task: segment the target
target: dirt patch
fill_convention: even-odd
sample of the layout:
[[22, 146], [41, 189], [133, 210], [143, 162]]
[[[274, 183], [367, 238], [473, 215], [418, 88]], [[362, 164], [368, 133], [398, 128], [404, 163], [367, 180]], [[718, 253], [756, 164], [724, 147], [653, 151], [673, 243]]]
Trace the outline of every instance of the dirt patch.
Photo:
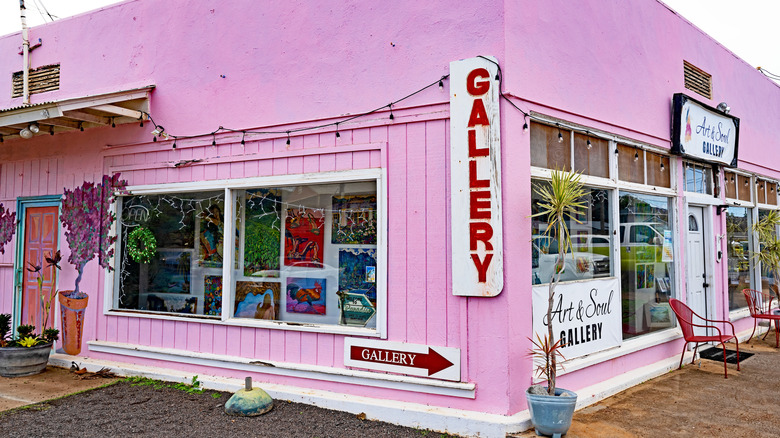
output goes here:
[[[770, 333], [766, 341], [754, 340], [749, 344], [740, 343], [740, 350], [756, 354], [741, 363], [741, 371], [736, 371], [736, 365], [728, 365], [728, 379], [724, 379], [723, 362], [702, 359], [691, 365], [689, 361], [682, 370], [676, 370], [627, 390], [575, 413], [572, 427], [566, 437], [572, 438], [611, 437], [689, 437], [693, 436], [722, 437], [748, 436], [753, 437], [777, 437], [779, 433], [780, 404], [778, 400], [780, 385], [780, 351], [774, 348], [774, 333]], [[535, 436], [532, 430], [519, 435], [523, 437]], [[734, 344], [726, 347], [734, 350]]]
[[179, 389], [144, 386], [134, 386], [122, 380], [114, 385], [51, 401], [0, 413], [0, 436], [9, 438], [39, 436], [78, 437], [134, 436], [145, 437], [182, 437], [205, 436], [256, 437], [434, 437], [446, 436], [437, 433], [368, 420], [361, 420], [359, 415], [324, 409], [308, 405], [277, 400], [272, 411], [259, 417], [237, 417], [225, 415], [224, 404], [232, 394], [208, 390], [201, 393], [188, 393]]

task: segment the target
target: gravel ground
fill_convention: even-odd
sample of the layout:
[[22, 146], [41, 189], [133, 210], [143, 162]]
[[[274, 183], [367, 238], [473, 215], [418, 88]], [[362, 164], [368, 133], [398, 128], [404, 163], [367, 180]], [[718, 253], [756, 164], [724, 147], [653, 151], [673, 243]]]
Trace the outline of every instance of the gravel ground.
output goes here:
[[0, 413], [0, 437], [121, 437], [125, 436], [152, 437], [198, 437], [202, 436], [251, 437], [438, 437], [447, 435], [368, 420], [361, 420], [359, 416], [298, 403], [276, 400], [272, 411], [259, 417], [236, 417], [225, 414], [223, 406], [232, 394], [207, 390], [200, 393], [190, 393], [169, 387], [135, 386], [124, 380], [110, 386], [58, 399]]

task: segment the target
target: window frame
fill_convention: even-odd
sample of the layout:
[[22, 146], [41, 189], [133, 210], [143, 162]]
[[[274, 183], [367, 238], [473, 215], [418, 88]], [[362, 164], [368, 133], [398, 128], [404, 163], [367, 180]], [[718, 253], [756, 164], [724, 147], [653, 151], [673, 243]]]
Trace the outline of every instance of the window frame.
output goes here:
[[[171, 321], [181, 321], [220, 325], [350, 335], [387, 338], [387, 288], [388, 284], [387, 265], [388, 231], [387, 208], [387, 182], [386, 169], [368, 169], [325, 172], [191, 182], [127, 186], [126, 190], [132, 195], [157, 195], [204, 191], [224, 190], [225, 202], [224, 214], [225, 220], [224, 236], [235, 235], [236, 225], [233, 202], [228, 202], [235, 198], [235, 190], [316, 184], [376, 181], [377, 213], [377, 293], [376, 328], [351, 327], [338, 325], [249, 319], [232, 317], [232, 313], [235, 290], [233, 278], [235, 239], [224, 239], [224, 254], [230, 255], [223, 264], [222, 278], [223, 286], [223, 310], [220, 317], [200, 315], [179, 315], [138, 310], [114, 308], [114, 296], [119, 280], [116, 269], [105, 273], [103, 289], [103, 315], [143, 318]], [[110, 233], [118, 238], [114, 245], [115, 257], [111, 262], [113, 267], [120, 262], [121, 235], [118, 235], [118, 221], [114, 221]], [[118, 215], [122, 200], [111, 205], [112, 214]]]

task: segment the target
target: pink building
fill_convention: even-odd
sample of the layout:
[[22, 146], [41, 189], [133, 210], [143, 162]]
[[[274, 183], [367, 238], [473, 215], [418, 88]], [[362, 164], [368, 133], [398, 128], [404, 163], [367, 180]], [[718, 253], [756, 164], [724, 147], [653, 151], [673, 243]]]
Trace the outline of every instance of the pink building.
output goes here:
[[[484, 0], [453, 7], [451, 2], [334, 2], [327, 6], [295, 1], [276, 4], [134, 0], [30, 30], [30, 53], [29, 104], [24, 103], [20, 33], [0, 37], [0, 202], [19, 216], [19, 228], [0, 259], [0, 310], [23, 322], [39, 312], [24, 266], [52, 249], [70, 253], [59, 217], [62, 191], [119, 172], [129, 187], [116, 203], [114, 272], [88, 264], [80, 288], [90, 295], [79, 355], [52, 352], [51, 364], [68, 365], [72, 359], [91, 368], [108, 366], [120, 373], [185, 381], [197, 374], [207, 387], [236, 390], [249, 375], [275, 398], [303, 401], [406, 425], [480, 436], [498, 436], [530, 427], [524, 391], [534, 380], [527, 339], [544, 328], [542, 302], [558, 245], [541, 234], [546, 225], [534, 217], [534, 185], [543, 184], [555, 167], [579, 170], [587, 187], [587, 213], [572, 227], [575, 250], [567, 261], [556, 317], [569, 362], [558, 384], [578, 393], [581, 407], [677, 367], [683, 339], [669, 312], [668, 299], [675, 296], [709, 317], [732, 320], [744, 340], [754, 326], [741, 293], [742, 288], [768, 289], [771, 280], [749, 256], [757, 244], [749, 225], [777, 206], [779, 153], [773, 129], [780, 116], [779, 87], [658, 1], [510, 2]], [[67, 262], [57, 280], [59, 289], [72, 289], [77, 273]], [[145, 234], [156, 241], [148, 259], [132, 256]], [[28, 139], [19, 137], [32, 123], [39, 130]]]

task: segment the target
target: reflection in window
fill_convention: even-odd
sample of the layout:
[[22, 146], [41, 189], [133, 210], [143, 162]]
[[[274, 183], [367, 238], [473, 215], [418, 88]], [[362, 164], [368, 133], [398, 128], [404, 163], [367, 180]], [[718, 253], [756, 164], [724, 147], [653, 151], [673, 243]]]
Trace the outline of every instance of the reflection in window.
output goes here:
[[712, 194], [712, 169], [708, 167], [690, 162], [684, 163], [685, 169], [685, 191], [706, 194]]
[[[770, 285], [774, 285], [775, 283], [772, 271], [766, 265], [762, 263], [761, 266], [761, 285], [762, 291], [772, 296], [776, 296], [770, 289]], [[759, 210], [759, 221], [763, 219], [769, 212], [768, 210]], [[777, 230], [775, 230], [774, 234], [776, 239], [777, 235]], [[763, 245], [764, 241], [760, 241], [758, 245]]]
[[[606, 190], [585, 188], [587, 193], [584, 199], [586, 207], [584, 213], [577, 218], [581, 222], [567, 221], [571, 235], [572, 251], [564, 257], [564, 269], [561, 275], [561, 281], [583, 280], [592, 278], [607, 277], [611, 275], [610, 250], [611, 246], [609, 196]], [[544, 217], [532, 217], [532, 272], [533, 284], [549, 283], [557, 265], [558, 243], [545, 233], [548, 225]], [[532, 192], [532, 212], [537, 214], [539, 199], [536, 188]], [[548, 181], [533, 181], [532, 186], [549, 185]]]
[[674, 295], [673, 275], [674, 239], [670, 223], [670, 199], [658, 196], [620, 192], [620, 234], [623, 240], [620, 251], [623, 334], [624, 339], [674, 326], [674, 320], [668, 302]]
[[751, 274], [752, 264], [750, 235], [749, 231], [751, 227], [750, 209], [742, 207], [728, 207], [726, 219], [727, 233], [728, 281], [729, 310], [743, 308], [747, 306], [742, 290], [746, 288], [752, 288]]
[[[222, 275], [224, 220], [224, 192], [213, 192], [131, 196], [122, 198], [119, 225], [121, 244], [118, 259], [118, 291], [116, 302], [117, 308], [161, 312], [219, 316], [221, 312], [222, 292]], [[153, 235], [156, 245], [148, 260], [133, 254], [148, 249], [144, 234]]]

